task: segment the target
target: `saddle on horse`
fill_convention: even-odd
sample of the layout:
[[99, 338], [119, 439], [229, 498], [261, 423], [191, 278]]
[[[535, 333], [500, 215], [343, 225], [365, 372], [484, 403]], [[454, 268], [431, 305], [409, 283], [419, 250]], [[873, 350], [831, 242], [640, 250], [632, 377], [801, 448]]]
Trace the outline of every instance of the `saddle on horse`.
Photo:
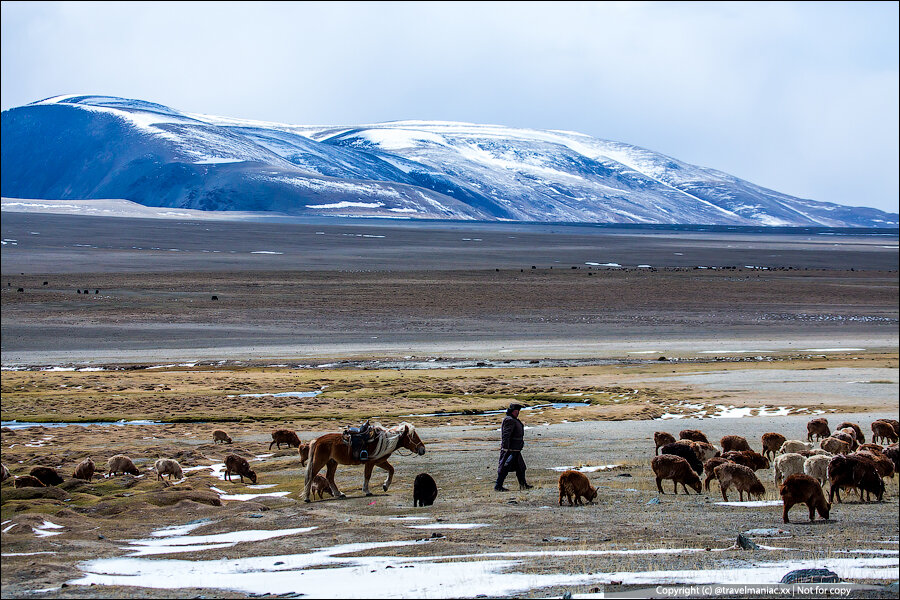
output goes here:
[[343, 442], [347, 444], [350, 449], [352, 458], [355, 460], [365, 461], [369, 459], [367, 448], [368, 443], [374, 440], [376, 433], [374, 428], [370, 426], [369, 420], [358, 427], [352, 427], [345, 429], [342, 435]]

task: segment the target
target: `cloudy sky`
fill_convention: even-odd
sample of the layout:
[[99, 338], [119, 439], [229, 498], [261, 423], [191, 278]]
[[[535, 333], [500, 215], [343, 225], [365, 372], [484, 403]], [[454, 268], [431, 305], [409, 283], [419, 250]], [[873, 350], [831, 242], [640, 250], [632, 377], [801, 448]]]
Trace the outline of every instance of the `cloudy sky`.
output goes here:
[[542, 129], [566, 129], [646, 147], [694, 164], [719, 169], [761, 185], [803, 198], [898, 211], [898, 2], [755, 2], [447, 3], [81, 2], [2, 2], [2, 110], [59, 94], [91, 93], [143, 99], [185, 111], [299, 124], [354, 124], [407, 119], [452, 120]]

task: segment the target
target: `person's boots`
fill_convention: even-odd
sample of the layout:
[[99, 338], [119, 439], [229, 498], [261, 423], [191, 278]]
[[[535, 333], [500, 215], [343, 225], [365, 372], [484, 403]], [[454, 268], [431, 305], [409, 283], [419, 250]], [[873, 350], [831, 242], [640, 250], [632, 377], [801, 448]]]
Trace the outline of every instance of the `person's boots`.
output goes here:
[[535, 486], [528, 484], [524, 477], [520, 478], [519, 479], [519, 489], [522, 490], [526, 490], [531, 489]]
[[506, 492], [510, 489], [503, 487], [503, 482], [505, 478], [505, 475], [501, 476], [498, 476], [497, 480], [494, 487], [494, 491]]

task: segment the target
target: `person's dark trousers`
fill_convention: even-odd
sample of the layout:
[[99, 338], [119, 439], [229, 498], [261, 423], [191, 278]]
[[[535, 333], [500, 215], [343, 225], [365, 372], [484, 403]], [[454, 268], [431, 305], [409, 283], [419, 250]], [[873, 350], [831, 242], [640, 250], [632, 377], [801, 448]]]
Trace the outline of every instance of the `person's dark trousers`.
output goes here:
[[506, 451], [502, 450], [500, 455], [498, 467], [498, 477], [495, 485], [495, 489], [499, 489], [503, 487], [503, 483], [508, 473], [515, 470], [519, 485], [523, 487], [528, 486], [525, 477], [526, 465], [519, 451]]

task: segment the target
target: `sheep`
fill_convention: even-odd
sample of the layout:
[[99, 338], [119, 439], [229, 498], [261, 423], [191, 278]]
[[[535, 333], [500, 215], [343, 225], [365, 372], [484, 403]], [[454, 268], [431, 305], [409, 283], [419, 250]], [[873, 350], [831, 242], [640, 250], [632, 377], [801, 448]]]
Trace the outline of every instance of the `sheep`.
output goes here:
[[870, 425], [873, 432], [873, 442], [878, 444], [879, 437], [887, 442], [893, 443], [898, 441], [898, 436], [892, 424], [886, 420], [876, 420]]
[[898, 449], [898, 444], [892, 444], [884, 449], [883, 454], [893, 462], [894, 466], [895, 472], [900, 472], [900, 449]]
[[681, 444], [676, 443], [663, 446], [661, 450], [663, 455], [667, 454], [681, 457], [685, 459], [698, 476], [703, 473], [703, 466], [695, 453], [691, 448]]
[[10, 478], [11, 475], [8, 469], [5, 465], [0, 464], [0, 482], [4, 481], [9, 478]]
[[848, 456], [857, 456], [871, 460], [874, 464], [877, 472], [882, 479], [887, 478], [893, 478], [895, 470], [893, 463], [890, 459], [882, 454], [878, 453], [864, 451], [860, 451], [851, 454]]
[[831, 437], [843, 441], [847, 443], [850, 451], [855, 451], [858, 445], [856, 440], [855, 433], [854, 434], [850, 428], [850, 433], [843, 431], [836, 431], [832, 433]]
[[162, 458], [155, 461], [154, 466], [157, 473], [157, 480], [163, 480], [163, 475], [169, 475], [169, 481], [171, 481], [173, 477], [180, 480], [184, 478], [182, 467], [175, 459]]
[[279, 429], [272, 432], [272, 442], [270, 442], [269, 449], [271, 450], [273, 443], [279, 450], [282, 443], [286, 444], [290, 447], [295, 447], [299, 448], [301, 446], [301, 442], [296, 432], [286, 429]]
[[734, 451], [752, 451], [752, 449], [747, 441], [744, 437], [735, 435], [728, 435], [721, 438], [720, 443], [723, 452]]
[[857, 451], [866, 451], [871, 452], [877, 454], [884, 454], [885, 447], [878, 444], [869, 443], [865, 443], [858, 446]]
[[229, 454], [225, 459], [225, 465], [226, 467], [224, 476], [226, 480], [231, 481], [231, 476], [235, 474], [239, 475], [242, 483], [245, 476], [249, 478], [254, 486], [257, 482], [257, 474], [251, 469], [247, 460], [234, 454]]
[[435, 481], [428, 473], [421, 473], [415, 477], [413, 491], [414, 507], [419, 506], [432, 506], [438, 494], [438, 489]]
[[893, 419], [888, 419], [885, 418], [881, 419], [876, 419], [891, 424], [894, 430], [896, 435], [900, 436], [900, 421]]
[[703, 442], [691, 442], [691, 447], [701, 462], [704, 462], [711, 458], [720, 456], [720, 452], [712, 444]]
[[822, 438], [829, 437], [831, 433], [828, 424], [827, 419], [821, 417], [810, 420], [807, 425], [808, 436], [807, 437], [807, 441], [812, 441], [813, 436], [816, 436], [817, 440]]
[[704, 464], [704, 472], [706, 476], [704, 483], [704, 487], [708, 492], [710, 489], [710, 481], [715, 478], [714, 468], [722, 464], [726, 463], [731, 461], [721, 457], [714, 457], [707, 460]]
[[795, 453], [789, 453], [778, 456], [775, 460], [774, 465], [774, 479], [776, 487], [780, 486], [787, 476], [804, 472], [805, 459], [802, 455]]
[[824, 492], [816, 479], [804, 474], [791, 474], [780, 488], [779, 492], [783, 502], [783, 523], [789, 523], [788, 512], [796, 504], [806, 504], [809, 510], [810, 523], [814, 520], [816, 510], [824, 520], [828, 520], [831, 506], [825, 499]]
[[875, 493], [880, 503], [884, 492], [884, 484], [878, 474], [873, 461], [855, 456], [842, 455], [833, 457], [828, 466], [827, 472], [830, 483], [830, 489], [829, 502], [833, 502], [834, 496], [837, 495], [838, 503], [842, 502], [840, 495], [840, 488], [853, 488], [858, 490], [862, 501], [862, 492], [866, 491], [868, 499], [870, 493]]
[[778, 451], [787, 440], [785, 436], [778, 433], [770, 432], [763, 434], [761, 439], [763, 452], [764, 456], [773, 458]]
[[686, 494], [689, 493], [686, 486], [691, 486], [700, 495], [702, 487], [699, 478], [687, 460], [679, 456], [668, 454], [663, 454], [652, 459], [651, 464], [652, 469], [656, 476], [656, 482], [657, 488], [660, 494], [664, 494], [661, 482], [664, 479], [671, 479], [674, 483], [674, 492], [677, 496], [677, 487], [680, 482]]
[[810, 450], [804, 450], [797, 452], [806, 458], [813, 456], [819, 455], [828, 456], [829, 458], [833, 456], [833, 454], [823, 449], [819, 448], [815, 448]]
[[[563, 497], [566, 497], [570, 506], [583, 504], [582, 497], [592, 504], [597, 495], [597, 489], [591, 485], [589, 479], [582, 473], [572, 470], [565, 470], [559, 477], [558, 483], [559, 495], [558, 506], [562, 506]], [[654, 457], [655, 460], [660, 457]]]
[[846, 441], [832, 437], [827, 437], [820, 442], [821, 448], [833, 454], [848, 454], [850, 451], [850, 445]]
[[685, 439], [698, 442], [702, 442], [709, 443], [708, 438], [700, 431], [691, 429], [682, 430], [679, 434], [679, 439]]
[[40, 466], [36, 466], [30, 470], [29, 474], [37, 478], [46, 486], [52, 486], [62, 484], [64, 481], [62, 477], [58, 474], [56, 470], [50, 467]]
[[74, 478], [86, 480], [90, 482], [95, 473], [96, 469], [95, 464], [90, 457], [88, 457], [81, 461], [74, 469], [72, 477]]
[[821, 455], [814, 455], [805, 459], [803, 466], [803, 470], [805, 474], [819, 481], [821, 486], [824, 486], [828, 479], [827, 470], [832, 457]]
[[314, 478], [311, 487], [311, 495], [316, 496], [321, 500], [326, 493], [333, 497], [334, 495], [326, 478], [320, 474], [317, 474]]
[[655, 455], [659, 455], [659, 448], [663, 446], [668, 444], [675, 443], [676, 441], [673, 435], [669, 433], [665, 432], [658, 431], [654, 433], [654, 440], [656, 447]]
[[732, 462], [746, 466], [754, 471], [762, 469], [768, 469], [770, 466], [770, 461], [762, 455], [752, 451], [730, 451], [722, 454], [722, 457]]
[[299, 445], [298, 452], [300, 456], [301, 462], [301, 466], [306, 466], [307, 461], [309, 457], [310, 446], [310, 442]]
[[804, 450], [809, 450], [813, 448], [813, 444], [797, 440], [787, 440], [782, 445], [779, 451], [781, 453], [798, 453]]
[[226, 432], [222, 430], [215, 430], [213, 433], [213, 439], [214, 443], [221, 443], [230, 444], [234, 441], [230, 438]]
[[139, 471], [130, 458], [124, 455], [119, 454], [108, 459], [107, 463], [108, 477], [112, 477], [118, 473], [130, 474], [135, 476], [139, 475]]
[[858, 424], [850, 422], [843, 422], [838, 425], [837, 429], [840, 430], [844, 429], [848, 427], [853, 429], [856, 437], [859, 444], [864, 444], [866, 440], [862, 430]]
[[765, 493], [765, 489], [763, 485], [757, 477], [752, 469], [743, 465], [729, 462], [718, 466], [713, 470], [719, 482], [724, 501], [728, 502], [727, 493], [728, 488], [733, 485], [739, 492], [741, 502], [743, 502], [743, 494], [746, 490], [748, 494], [748, 499], [752, 496], [760, 497]]
[[15, 478], [14, 483], [14, 488], [35, 487], [48, 487], [43, 483], [38, 478], [31, 475], [26, 475], [24, 476], [19, 476]]

